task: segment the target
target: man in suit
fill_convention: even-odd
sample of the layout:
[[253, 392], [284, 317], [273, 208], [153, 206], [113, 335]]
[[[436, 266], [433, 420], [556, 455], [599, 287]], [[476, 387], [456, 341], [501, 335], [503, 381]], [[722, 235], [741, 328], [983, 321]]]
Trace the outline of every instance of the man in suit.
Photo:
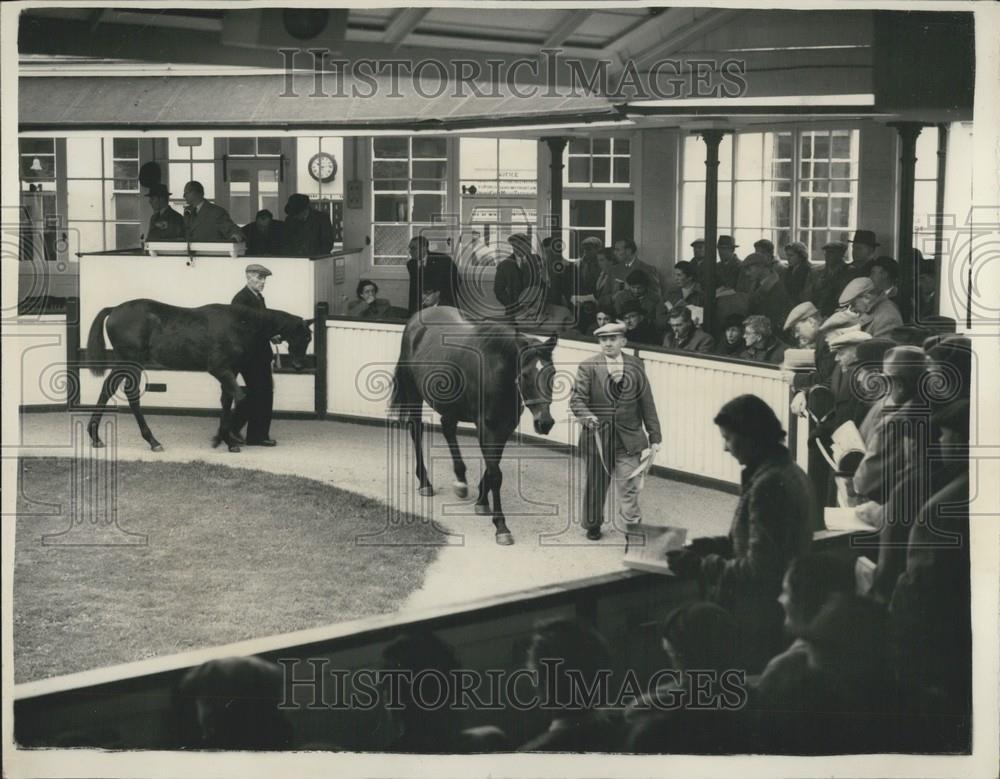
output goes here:
[[280, 220], [274, 220], [270, 210], [262, 209], [255, 215], [255, 221], [241, 228], [247, 242], [247, 254], [252, 256], [279, 255], [283, 252], [284, 230], [284, 222]]
[[684, 351], [711, 354], [715, 346], [715, 340], [694, 323], [690, 309], [684, 305], [673, 307], [668, 316], [669, 327], [663, 342], [663, 347]]
[[743, 271], [751, 286], [751, 291], [748, 303], [748, 313], [763, 315], [770, 320], [773, 332], [781, 332], [785, 321], [793, 306], [792, 301], [774, 269], [773, 258], [755, 251], [744, 260]]
[[622, 352], [627, 342], [624, 324], [610, 323], [594, 331], [603, 352], [580, 363], [569, 406], [582, 424], [580, 447], [586, 469], [586, 481], [583, 503], [583, 524], [589, 540], [600, 540], [604, 503], [612, 473], [617, 484], [619, 514], [628, 526], [642, 521], [639, 503], [639, 477], [628, 478], [639, 467], [642, 455], [648, 447], [651, 463], [660, 447], [662, 436], [649, 381], [640, 360]]
[[147, 195], [152, 211], [146, 235], [145, 241], [184, 241], [185, 233], [184, 218], [170, 206], [169, 201], [170, 192], [164, 184], [155, 184], [149, 188]]
[[244, 241], [244, 237], [238, 226], [234, 223], [227, 211], [220, 206], [205, 200], [203, 185], [197, 181], [190, 181], [184, 187], [183, 196], [186, 203], [184, 215], [186, 238], [189, 242], [231, 242], [240, 243]]
[[[273, 379], [271, 369], [273, 355], [270, 344], [265, 341], [248, 357], [245, 365], [241, 366], [240, 371], [247, 388], [247, 396], [236, 407], [230, 429], [237, 434], [247, 425], [246, 445], [272, 447], [277, 443], [268, 435], [273, 411]], [[246, 285], [233, 298], [231, 304], [244, 306], [257, 311], [266, 311], [266, 305], [262, 292], [268, 276], [272, 275], [270, 269], [256, 263], [246, 266]], [[280, 336], [275, 336], [271, 341], [280, 342]]]
[[649, 289], [656, 297], [663, 298], [663, 287], [660, 275], [657, 269], [650, 264], [643, 261], [637, 257], [637, 246], [632, 239], [625, 238], [616, 240], [614, 244], [614, 251], [621, 267], [621, 278], [626, 278], [632, 271], [641, 270], [649, 277]]
[[332, 250], [334, 239], [332, 223], [328, 217], [312, 208], [308, 196], [299, 192], [290, 196], [285, 207], [286, 220], [284, 226], [284, 235], [283, 248], [285, 256], [312, 257], [326, 255]]
[[434, 305], [457, 306], [459, 282], [458, 270], [451, 258], [447, 255], [430, 251], [428, 238], [422, 234], [411, 238], [408, 247], [409, 259], [406, 264], [409, 280], [408, 308], [411, 316], [420, 309]]
[[505, 319], [512, 322], [518, 319], [534, 319], [538, 317], [544, 304], [545, 279], [542, 259], [532, 251], [531, 240], [527, 234], [516, 233], [507, 238], [513, 250], [510, 255], [498, 264], [494, 281], [494, 293], [497, 299], [505, 308]]

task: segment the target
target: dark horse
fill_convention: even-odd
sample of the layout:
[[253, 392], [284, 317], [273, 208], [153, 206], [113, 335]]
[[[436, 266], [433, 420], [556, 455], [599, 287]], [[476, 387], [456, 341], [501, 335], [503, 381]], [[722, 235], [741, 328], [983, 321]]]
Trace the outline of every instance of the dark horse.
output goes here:
[[454, 307], [435, 307], [418, 312], [406, 325], [396, 370], [391, 408], [409, 427], [413, 440], [420, 495], [434, 495], [427, 476], [421, 444], [423, 401], [440, 414], [442, 430], [453, 458], [456, 495], [464, 498], [468, 493], [465, 467], [456, 438], [457, 422], [474, 422], [485, 466], [475, 506], [476, 514], [490, 514], [489, 493], [493, 499], [492, 513], [497, 543], [507, 545], [514, 543], [501, 507], [502, 472], [499, 465], [506, 443], [518, 425], [524, 406], [530, 408], [536, 433], [547, 435], [555, 422], [550, 413], [554, 368], [551, 359], [556, 337], [542, 343], [503, 324], [474, 323], [466, 321]]
[[[182, 308], [147, 299], [138, 299], [102, 309], [93, 322], [87, 342], [87, 360], [93, 374], [101, 375], [108, 366], [104, 335], [105, 322], [114, 353], [110, 374], [105, 379], [97, 406], [87, 427], [94, 447], [104, 447], [99, 435], [99, 425], [105, 404], [125, 380], [125, 392], [141, 433], [153, 451], [162, 451], [162, 445], [155, 439], [142, 414], [139, 402], [140, 373], [143, 367], [155, 364], [167, 369], [208, 372], [221, 383], [224, 395], [232, 396], [238, 403], [246, 394], [236, 383], [236, 375], [245, 361], [277, 334], [287, 341], [293, 367], [301, 371], [306, 350], [311, 338], [310, 321], [279, 310], [257, 311], [243, 306], [215, 304], [194, 308]], [[240, 451], [229, 429], [229, 416], [224, 407], [218, 437], [228, 442], [232, 451]]]

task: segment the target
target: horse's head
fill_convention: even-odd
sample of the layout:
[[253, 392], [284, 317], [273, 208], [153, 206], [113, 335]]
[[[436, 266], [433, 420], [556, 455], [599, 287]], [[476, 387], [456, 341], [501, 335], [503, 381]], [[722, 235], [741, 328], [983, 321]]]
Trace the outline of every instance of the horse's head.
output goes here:
[[300, 371], [304, 368], [304, 360], [308, 346], [312, 339], [311, 326], [315, 319], [305, 320], [291, 315], [282, 325], [279, 334], [287, 344], [292, 365], [295, 370]]
[[545, 342], [532, 342], [520, 351], [520, 369], [518, 377], [518, 386], [522, 400], [532, 414], [535, 431], [542, 435], [547, 435], [555, 424], [550, 412], [555, 371], [552, 361], [552, 354], [557, 341], [557, 337], [553, 336]]

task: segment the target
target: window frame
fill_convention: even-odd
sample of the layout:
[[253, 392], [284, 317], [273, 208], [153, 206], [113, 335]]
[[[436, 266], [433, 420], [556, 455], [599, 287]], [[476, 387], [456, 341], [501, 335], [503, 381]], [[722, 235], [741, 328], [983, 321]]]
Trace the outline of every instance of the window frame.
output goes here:
[[[641, 159], [641, 151], [639, 147], [640, 134], [633, 132], [610, 132], [568, 137], [562, 160], [563, 168], [562, 174], [564, 191], [574, 191], [598, 193], [621, 192], [632, 192], [636, 189], [637, 167], [633, 162], [637, 159]], [[614, 160], [626, 158], [626, 155], [615, 153], [615, 139], [628, 140], [629, 150], [627, 157], [629, 161], [629, 182], [593, 182], [593, 161], [595, 157], [609, 159], [609, 175], [614, 179]], [[584, 158], [590, 159], [588, 183], [569, 181], [571, 158]], [[574, 140], [587, 140], [590, 144], [590, 152], [586, 154], [571, 153], [571, 147]], [[595, 155], [593, 149], [593, 141], [603, 139], [610, 140], [609, 154], [600, 153]], [[578, 196], [572, 199], [583, 199]]]
[[[730, 175], [725, 181], [720, 178], [720, 191], [723, 184], [731, 185], [728, 216], [719, 219], [719, 232], [730, 231], [735, 237], [737, 230], [760, 229], [763, 233], [774, 233], [787, 229], [791, 240], [801, 240], [810, 234], [838, 232], [852, 233], [856, 229], [861, 200], [861, 146], [862, 126], [856, 123], [838, 122], [819, 124], [794, 123], [745, 128], [726, 134], [735, 141], [739, 135], [792, 133], [791, 179], [775, 177], [772, 171], [761, 170], [761, 179], [738, 179], [738, 142], [732, 142], [730, 149]], [[854, 133], [855, 155], [850, 161], [851, 167], [849, 178], [835, 178], [850, 182], [849, 194], [851, 202], [848, 227], [830, 227], [830, 201], [835, 194], [828, 185], [826, 192], [827, 212], [827, 227], [818, 229], [801, 225], [801, 198], [805, 195], [814, 193], [804, 191], [803, 182], [819, 179], [806, 179], [801, 175], [803, 162], [802, 138], [805, 133], [828, 133], [844, 130]], [[789, 222], [787, 228], [780, 226], [745, 226], [736, 224], [736, 191], [738, 182], [790, 181], [789, 198]], [[702, 225], [689, 224], [684, 221], [685, 201], [685, 185], [703, 183], [705, 178], [685, 179], [685, 142], [687, 138], [697, 138], [697, 132], [678, 137], [679, 196], [677, 206], [677, 234], [675, 250], [677, 257], [687, 256], [688, 247], [685, 239], [686, 231], [703, 229], [704, 214], [702, 205]], [[835, 180], [828, 168], [826, 181]], [[811, 258], [815, 262], [822, 258], [812, 253]], [[834, 159], [829, 154], [825, 162], [831, 163]]]
[[[446, 229], [451, 226], [445, 221], [414, 222], [413, 217], [414, 195], [435, 195], [443, 198], [441, 214], [446, 217], [455, 188], [454, 180], [457, 175], [457, 147], [456, 138], [451, 136], [428, 136], [439, 138], [445, 142], [445, 155], [441, 157], [413, 157], [413, 140], [423, 137], [415, 135], [377, 135], [368, 137], [365, 147], [368, 176], [369, 219], [370, 241], [369, 266], [374, 273], [396, 270], [392, 275], [402, 275], [405, 271], [406, 256], [401, 263], [378, 263], [378, 257], [389, 258], [403, 256], [376, 254], [376, 225], [408, 226], [410, 241], [414, 236], [413, 227], [424, 229], [435, 227]], [[405, 159], [408, 166], [407, 190], [376, 189], [375, 162], [401, 161]], [[376, 219], [375, 198], [380, 195], [406, 195], [409, 220], [403, 222], [380, 221]], [[439, 179], [444, 185], [438, 190], [413, 189], [412, 182], [426, 177], [413, 177], [413, 162], [443, 162], [445, 166], [444, 177]], [[375, 157], [375, 142], [386, 137], [403, 138], [407, 141], [408, 154], [406, 158]]]

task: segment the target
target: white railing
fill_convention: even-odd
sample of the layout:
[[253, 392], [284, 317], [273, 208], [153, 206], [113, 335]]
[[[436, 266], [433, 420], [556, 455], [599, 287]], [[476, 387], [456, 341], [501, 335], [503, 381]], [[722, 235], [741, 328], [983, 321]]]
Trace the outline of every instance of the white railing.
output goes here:
[[9, 393], [13, 402], [22, 407], [39, 407], [66, 404], [68, 391], [76, 380], [73, 372], [67, 369], [67, 327], [65, 314], [25, 316], [3, 323], [3, 350], [13, 354], [17, 372], [4, 378], [3, 389], [5, 395]]
[[[721, 437], [712, 420], [724, 402], [745, 393], [758, 395], [772, 407], [785, 429], [789, 429], [788, 386], [774, 367], [686, 356], [681, 354], [639, 349], [635, 352], [645, 362], [665, 442], [658, 464], [683, 473], [738, 484], [740, 467], [722, 448]], [[386, 417], [394, 368], [398, 357], [403, 325], [397, 324], [339, 320], [328, 321], [328, 414], [379, 419]], [[579, 363], [598, 352], [596, 343], [562, 338], [552, 357], [557, 370], [551, 413], [557, 423], [545, 441], [574, 445], [580, 432], [569, 411], [569, 396]], [[523, 435], [534, 438], [528, 411], [524, 412], [520, 430]], [[436, 415], [427, 415], [428, 421], [437, 422]]]

